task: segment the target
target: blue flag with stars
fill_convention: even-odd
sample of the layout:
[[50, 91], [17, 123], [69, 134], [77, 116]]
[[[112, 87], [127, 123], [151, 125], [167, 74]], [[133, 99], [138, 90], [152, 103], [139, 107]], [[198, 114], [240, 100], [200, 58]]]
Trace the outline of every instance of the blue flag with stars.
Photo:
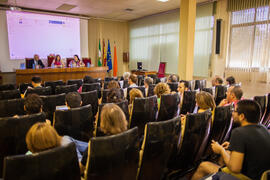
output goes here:
[[111, 56], [110, 43], [108, 39], [108, 46], [107, 55], [107, 59], [108, 73], [111, 69], [112, 71], [112, 60]]

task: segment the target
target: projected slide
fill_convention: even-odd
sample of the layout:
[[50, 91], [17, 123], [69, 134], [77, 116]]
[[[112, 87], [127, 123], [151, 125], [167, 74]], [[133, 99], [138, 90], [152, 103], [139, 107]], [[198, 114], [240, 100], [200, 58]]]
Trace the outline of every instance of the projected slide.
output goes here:
[[75, 54], [80, 55], [80, 23], [79, 19], [75, 18], [64, 17], [29, 13], [21, 12], [17, 12], [7, 11], [7, 18], [8, 34], [10, 57], [12, 59], [23, 59], [27, 57], [33, 57], [34, 54], [39, 54], [41, 58], [46, 58], [50, 54], [60, 54], [62, 58], [71, 57]]

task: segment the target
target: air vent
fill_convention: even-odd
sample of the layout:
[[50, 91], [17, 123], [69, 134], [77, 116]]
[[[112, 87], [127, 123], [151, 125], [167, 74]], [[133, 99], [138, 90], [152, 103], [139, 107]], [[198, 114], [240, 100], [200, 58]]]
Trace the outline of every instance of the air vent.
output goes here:
[[64, 4], [63, 4], [57, 8], [55, 9], [58, 10], [65, 11], [69, 11], [74, 8], [76, 7], [76, 5]]
[[128, 8], [126, 9], [125, 10], [125, 11], [130, 12], [134, 11], [134, 9]]

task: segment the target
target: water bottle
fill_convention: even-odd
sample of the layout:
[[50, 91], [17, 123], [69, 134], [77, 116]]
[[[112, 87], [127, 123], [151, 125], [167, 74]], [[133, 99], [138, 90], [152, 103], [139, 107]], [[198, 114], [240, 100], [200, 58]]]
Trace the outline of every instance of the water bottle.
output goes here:
[[87, 67], [89, 68], [90, 67], [90, 63], [88, 61], [87, 63]]
[[54, 63], [52, 63], [51, 67], [54, 68]]
[[73, 68], [73, 63], [71, 61], [70, 66], [70, 68]]
[[32, 68], [33, 69], [35, 69], [35, 63], [33, 63]]

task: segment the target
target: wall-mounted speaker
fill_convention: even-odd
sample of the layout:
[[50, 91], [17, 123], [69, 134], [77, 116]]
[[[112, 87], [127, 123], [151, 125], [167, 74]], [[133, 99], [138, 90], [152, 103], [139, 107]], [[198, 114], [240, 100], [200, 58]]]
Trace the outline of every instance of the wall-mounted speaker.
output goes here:
[[221, 39], [221, 31], [222, 19], [217, 19], [216, 22], [216, 43], [215, 54], [220, 54], [220, 45], [221, 41], [220, 43]]
[[123, 55], [123, 62], [129, 62], [129, 53], [128, 52], [124, 52]]

